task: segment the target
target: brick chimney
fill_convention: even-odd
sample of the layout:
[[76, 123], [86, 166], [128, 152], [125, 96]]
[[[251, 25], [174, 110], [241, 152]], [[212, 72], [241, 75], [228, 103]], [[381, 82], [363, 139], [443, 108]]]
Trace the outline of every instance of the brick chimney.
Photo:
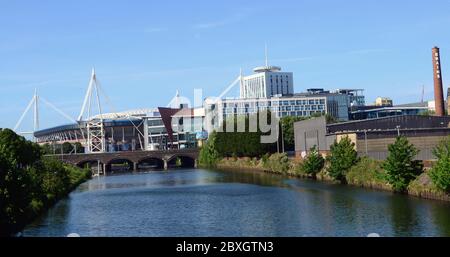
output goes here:
[[443, 89], [442, 74], [441, 69], [440, 52], [438, 47], [434, 47], [432, 50], [433, 65], [434, 71], [434, 90], [435, 100], [436, 116], [445, 116], [444, 98], [443, 93]]

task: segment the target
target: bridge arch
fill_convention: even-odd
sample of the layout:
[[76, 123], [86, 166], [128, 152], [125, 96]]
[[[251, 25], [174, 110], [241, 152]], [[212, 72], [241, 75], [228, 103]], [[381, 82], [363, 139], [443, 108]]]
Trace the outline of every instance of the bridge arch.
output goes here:
[[192, 157], [193, 156], [178, 154], [176, 154], [167, 159], [167, 164], [168, 168], [195, 168], [196, 166], [196, 158]]
[[114, 158], [105, 163], [105, 168], [107, 173], [124, 172], [133, 171], [134, 167], [134, 162], [126, 158]]
[[104, 174], [104, 170], [105, 168], [104, 164], [101, 160], [97, 159], [86, 159], [88, 160], [83, 160], [76, 163], [76, 166], [80, 168], [87, 169], [91, 170], [92, 175], [97, 174]]
[[159, 169], [164, 169], [165, 167], [165, 162], [163, 159], [156, 157], [145, 157], [138, 160], [136, 166], [138, 170], [142, 170]]
[[93, 166], [94, 165], [96, 166], [99, 165], [103, 166], [103, 162], [101, 160], [97, 159], [86, 159], [88, 160], [83, 160], [76, 163], [76, 166], [80, 168], [88, 168]]

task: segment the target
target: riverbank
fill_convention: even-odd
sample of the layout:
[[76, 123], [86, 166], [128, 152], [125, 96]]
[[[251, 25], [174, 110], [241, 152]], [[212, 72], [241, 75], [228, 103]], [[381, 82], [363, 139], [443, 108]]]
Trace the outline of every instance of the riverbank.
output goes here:
[[[301, 179], [313, 179], [328, 183], [339, 183], [331, 178], [326, 171], [326, 167], [316, 175], [316, 178], [309, 176], [301, 171], [299, 161], [294, 159], [282, 160], [274, 160], [270, 161], [270, 157], [268, 160], [252, 158], [223, 158], [216, 165], [217, 168], [223, 170], [249, 170], [288, 176]], [[385, 181], [384, 177], [385, 171], [380, 166], [381, 162], [375, 160], [363, 158], [359, 163], [350, 169], [346, 176], [347, 185], [371, 189], [393, 192], [392, 187]], [[426, 171], [409, 184], [406, 194], [416, 197], [427, 199], [445, 201], [450, 202], [450, 195], [436, 188], [432, 183], [426, 169]]]

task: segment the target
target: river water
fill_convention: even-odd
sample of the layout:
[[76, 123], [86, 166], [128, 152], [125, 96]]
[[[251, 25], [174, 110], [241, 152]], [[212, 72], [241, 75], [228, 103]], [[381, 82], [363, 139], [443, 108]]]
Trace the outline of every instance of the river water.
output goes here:
[[166, 172], [154, 172], [101, 177], [97, 177], [83, 184], [67, 198], [62, 200], [23, 231], [23, 236], [65, 236], [71, 233], [77, 233], [81, 236], [241, 236], [366, 236], [371, 233], [377, 233], [383, 236], [450, 236], [450, 203], [427, 200], [384, 192], [289, 178], [281, 176], [248, 171], [225, 172], [197, 169], [195, 170], [177, 170]]

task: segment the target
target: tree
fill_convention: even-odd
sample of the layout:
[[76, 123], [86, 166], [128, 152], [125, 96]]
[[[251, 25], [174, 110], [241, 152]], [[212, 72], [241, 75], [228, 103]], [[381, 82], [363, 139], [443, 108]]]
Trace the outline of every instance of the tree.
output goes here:
[[208, 139], [201, 149], [199, 155], [199, 161], [200, 165], [207, 167], [214, 167], [219, 159], [220, 157], [219, 153], [216, 148], [217, 133], [218, 132], [214, 131], [209, 135]]
[[280, 122], [281, 122], [282, 129], [285, 148], [286, 151], [293, 151], [295, 147], [294, 128], [294, 123], [300, 121], [307, 119], [303, 117], [290, 116], [286, 116], [286, 117], [281, 118]]
[[437, 159], [437, 161], [430, 171], [429, 175], [432, 180], [434, 185], [445, 192], [450, 193], [450, 137], [448, 137], [439, 144], [433, 151], [433, 153]]
[[391, 184], [395, 192], [405, 192], [410, 182], [416, 178], [422, 171], [423, 167], [420, 162], [413, 160], [419, 151], [413, 145], [409, 143], [406, 137], [402, 136], [396, 138], [395, 143], [388, 146], [389, 154], [387, 158], [382, 167], [386, 170], [386, 178], [390, 185]]
[[13, 163], [9, 163], [4, 157], [0, 155], [0, 236], [5, 236], [14, 231], [25, 221], [26, 217], [27, 209], [31, 201], [29, 186], [30, 179], [27, 173], [24, 169], [19, 168]]
[[427, 110], [419, 113], [421, 114], [419, 115], [424, 116], [434, 116], [436, 114], [435, 111], [429, 110]]
[[47, 144], [41, 145], [41, 152], [45, 155], [49, 155], [53, 154], [53, 150], [51, 145], [49, 143], [45, 143]]
[[[256, 128], [251, 128], [256, 130], [256, 132], [250, 132], [250, 117], [248, 116], [234, 116], [232, 121], [230, 117], [221, 125], [224, 132], [217, 132], [215, 140], [215, 148], [218, 152], [220, 156], [229, 157], [233, 156], [242, 157], [259, 157], [268, 152], [275, 152], [276, 147], [276, 143], [270, 144], [265, 144], [261, 143], [261, 136], [272, 133], [270, 131], [266, 133], [262, 133], [258, 122]], [[245, 123], [245, 128], [244, 132], [237, 132], [238, 120]], [[233, 131], [227, 131], [225, 125], [229, 123], [233, 124], [234, 128]], [[267, 113], [268, 124], [270, 124], [271, 119], [270, 112]], [[259, 113], [251, 117], [251, 118], [255, 118], [255, 116], [260, 115], [258, 118], [265, 117]]]
[[84, 148], [80, 142], [75, 142], [74, 147], [76, 151], [74, 152], [77, 153], [84, 153], [85, 149]]
[[325, 162], [325, 160], [322, 155], [318, 151], [316, 146], [314, 146], [314, 147], [310, 149], [310, 151], [303, 162], [301, 167], [303, 171], [307, 174], [313, 176], [311, 177], [315, 178], [317, 173], [321, 171], [323, 169]]
[[64, 154], [68, 154], [72, 152], [74, 149], [73, 145], [72, 144], [68, 142], [64, 142], [62, 145], [62, 151]]
[[331, 152], [327, 159], [330, 164], [328, 168], [328, 172], [332, 178], [341, 182], [341, 183], [345, 183], [346, 181], [345, 175], [350, 168], [358, 162], [357, 153], [355, 149], [355, 144], [347, 137], [343, 137], [339, 142], [335, 141], [335, 142], [330, 148]]
[[43, 174], [42, 188], [47, 197], [48, 201], [52, 201], [60, 198], [66, 194], [69, 190], [71, 182], [69, 175], [69, 171], [65, 168], [63, 163], [56, 159], [52, 158], [46, 158], [42, 160], [43, 168], [44, 170], [41, 171]]
[[23, 167], [30, 166], [39, 159], [41, 155], [41, 151], [40, 147], [36, 144], [26, 140], [24, 137], [18, 135], [13, 131], [9, 129], [0, 129], [0, 153], [6, 161], [14, 167]]

